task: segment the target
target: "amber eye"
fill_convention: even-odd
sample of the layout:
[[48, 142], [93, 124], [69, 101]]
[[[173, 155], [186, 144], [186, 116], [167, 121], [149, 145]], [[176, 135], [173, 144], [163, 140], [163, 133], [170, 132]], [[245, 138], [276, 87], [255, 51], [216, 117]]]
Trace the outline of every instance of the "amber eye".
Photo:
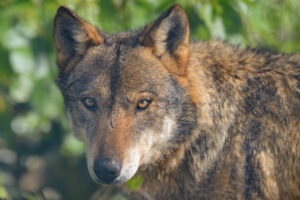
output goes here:
[[96, 108], [96, 103], [94, 99], [89, 97], [84, 97], [86, 98], [82, 98], [81, 101], [82, 103], [85, 107], [86, 108], [89, 110], [93, 110], [92, 111]]
[[137, 110], [141, 111], [147, 109], [151, 103], [151, 100], [143, 99], [139, 101], [137, 105]]

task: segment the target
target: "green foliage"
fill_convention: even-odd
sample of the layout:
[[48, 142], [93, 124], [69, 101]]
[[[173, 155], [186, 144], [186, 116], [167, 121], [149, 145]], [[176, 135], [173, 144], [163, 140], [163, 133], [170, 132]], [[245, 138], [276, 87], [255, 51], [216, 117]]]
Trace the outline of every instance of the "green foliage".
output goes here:
[[8, 199], [9, 197], [5, 188], [1, 185], [0, 186], [0, 199]]
[[130, 187], [128, 188], [134, 191], [135, 190], [141, 185], [142, 181], [142, 179], [140, 175], [137, 175], [131, 179], [127, 182], [127, 186]]
[[[75, 0], [0, 0], [0, 7], [0, 151], [0, 198], [51, 199], [86, 199], [92, 196], [98, 187], [90, 179], [86, 168], [84, 156], [84, 146], [73, 138], [67, 125], [63, 110], [63, 101], [55, 82], [58, 71], [56, 66], [52, 35], [53, 18], [59, 5], [66, 5], [77, 12], [81, 16], [102, 30], [110, 33], [120, 31], [134, 29], [152, 21], [162, 12], [176, 2], [182, 5], [186, 11], [190, 21], [191, 35], [192, 40], [204, 40], [216, 38], [235, 44], [253, 47], [268, 47], [275, 51], [290, 53], [300, 51], [300, 0], [294, 0], [192, 0], [188, 1], [184, 0], [91, 0], [87, 1]], [[141, 184], [141, 178], [138, 176], [127, 183], [130, 189], [134, 190]]]

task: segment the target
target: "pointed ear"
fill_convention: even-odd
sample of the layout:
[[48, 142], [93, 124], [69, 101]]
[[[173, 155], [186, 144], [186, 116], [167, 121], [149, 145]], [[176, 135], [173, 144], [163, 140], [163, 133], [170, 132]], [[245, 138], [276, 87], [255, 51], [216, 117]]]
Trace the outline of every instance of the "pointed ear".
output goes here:
[[188, 19], [183, 9], [177, 4], [175, 4], [166, 11], [155, 21], [151, 24], [146, 27], [144, 32], [140, 38], [141, 44], [152, 48], [153, 54], [159, 58], [167, 68], [171, 72], [179, 75], [183, 75], [185, 73], [188, 60], [189, 52], [189, 35], [190, 35]]
[[98, 30], [93, 26], [87, 23], [76, 15], [76, 14], [69, 9], [65, 7], [61, 6], [58, 10], [54, 20], [54, 41], [56, 49], [57, 62], [61, 73], [67, 73], [71, 71], [71, 70], [82, 57], [87, 49], [91, 46], [100, 44], [103, 40]]

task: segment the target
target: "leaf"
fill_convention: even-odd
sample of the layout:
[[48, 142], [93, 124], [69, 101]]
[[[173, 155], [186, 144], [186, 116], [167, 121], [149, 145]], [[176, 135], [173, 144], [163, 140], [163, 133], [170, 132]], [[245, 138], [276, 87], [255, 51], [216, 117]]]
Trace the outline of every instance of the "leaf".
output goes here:
[[139, 175], [137, 175], [131, 179], [126, 183], [129, 188], [133, 191], [135, 191], [142, 183], [142, 177]]
[[7, 192], [5, 188], [5, 187], [0, 184], [0, 199], [9, 199], [8, 193]]

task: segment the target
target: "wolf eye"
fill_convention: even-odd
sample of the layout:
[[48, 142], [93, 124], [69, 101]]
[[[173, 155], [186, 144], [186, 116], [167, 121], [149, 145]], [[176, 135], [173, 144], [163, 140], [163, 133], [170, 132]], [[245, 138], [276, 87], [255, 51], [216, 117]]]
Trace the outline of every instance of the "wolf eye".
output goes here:
[[84, 97], [86, 98], [82, 98], [81, 101], [85, 108], [89, 110], [94, 110], [96, 106], [96, 103], [94, 99], [89, 97]]
[[151, 100], [143, 99], [139, 101], [137, 105], [137, 110], [141, 111], [147, 109], [151, 103]]

